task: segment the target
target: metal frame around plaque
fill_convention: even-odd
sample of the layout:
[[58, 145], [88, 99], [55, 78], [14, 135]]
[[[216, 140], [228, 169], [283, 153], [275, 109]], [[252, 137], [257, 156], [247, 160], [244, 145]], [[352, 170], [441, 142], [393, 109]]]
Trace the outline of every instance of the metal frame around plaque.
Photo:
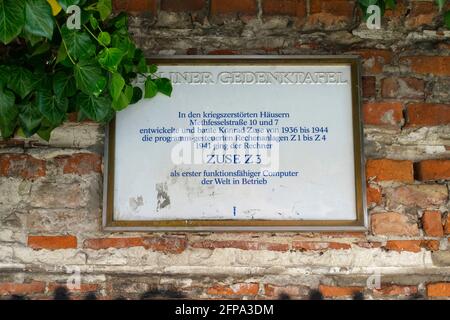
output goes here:
[[103, 231], [151, 231], [155, 232], [186, 231], [194, 232], [199, 231], [286, 231], [362, 231], [367, 230], [368, 224], [366, 202], [366, 189], [364, 165], [363, 136], [361, 118], [361, 64], [358, 56], [236, 56], [157, 56], [147, 59], [158, 65], [305, 65], [309, 66], [338, 65], [347, 65], [351, 67], [352, 113], [354, 154], [355, 184], [355, 203], [357, 216], [356, 220], [230, 220], [223, 219], [219, 220], [139, 220], [135, 221], [114, 219], [114, 185], [115, 141], [115, 119], [106, 127], [104, 158]]

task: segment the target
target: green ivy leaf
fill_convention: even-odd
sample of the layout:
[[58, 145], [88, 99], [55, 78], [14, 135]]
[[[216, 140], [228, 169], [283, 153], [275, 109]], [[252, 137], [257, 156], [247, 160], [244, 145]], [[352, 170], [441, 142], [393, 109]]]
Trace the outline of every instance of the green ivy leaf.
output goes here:
[[112, 106], [114, 110], [119, 111], [125, 109], [130, 103], [132, 99], [133, 95], [133, 87], [129, 85], [126, 85], [123, 90], [119, 95], [118, 99], [117, 99], [112, 102]]
[[39, 90], [36, 95], [36, 99], [38, 108], [41, 113], [52, 125], [56, 126], [62, 123], [65, 117], [68, 107], [68, 101], [65, 97], [61, 99], [54, 95], [52, 93], [50, 90]]
[[386, 9], [395, 9], [396, 5], [396, 0], [385, 0], [385, 5]]
[[0, 65], [0, 87], [8, 83], [9, 81], [10, 76], [11, 72], [10, 71], [10, 67], [5, 65]]
[[150, 73], [156, 73], [158, 69], [156, 65], [154, 64], [152, 64], [148, 66], [148, 68], [147, 72]]
[[38, 36], [30, 33], [23, 29], [20, 36], [22, 37], [32, 46], [36, 45], [37, 43], [42, 41], [44, 39], [40, 36]]
[[78, 59], [82, 59], [90, 57], [94, 55], [96, 50], [96, 47], [90, 36], [86, 33], [79, 30], [69, 30], [65, 25], [61, 29], [62, 36], [67, 46], [67, 51], [73, 58]]
[[19, 122], [20, 126], [24, 133], [26, 137], [30, 137], [37, 132], [40, 126], [42, 120], [42, 116], [36, 106], [31, 104], [27, 104], [25, 105], [21, 105], [20, 107]]
[[81, 114], [88, 117], [88, 118], [97, 122], [106, 122], [110, 119], [112, 111], [111, 106], [111, 102], [108, 98], [104, 96], [98, 97], [88, 95], [81, 93], [77, 95], [77, 103], [80, 107]]
[[64, 97], [69, 97], [74, 96], [77, 90], [75, 80], [73, 74], [70, 74], [70, 75], [63, 71], [58, 71], [55, 75], [53, 79], [53, 90], [56, 96], [60, 99]]
[[57, 127], [53, 125], [49, 122], [49, 121], [44, 118], [42, 121], [38, 131], [37, 130], [37, 135], [48, 142], [49, 141], [51, 136], [51, 132]]
[[124, 55], [123, 51], [117, 48], [105, 48], [99, 53], [98, 57], [98, 61], [101, 66], [107, 70], [113, 72], [117, 71], [118, 66], [120, 63]]
[[121, 92], [125, 84], [125, 80], [123, 78], [120, 73], [113, 73], [110, 80], [109, 91], [111, 96], [113, 100], [114, 101], [118, 99]]
[[439, 11], [443, 11], [442, 10], [447, 0], [436, 0], [437, 6], [438, 4]]
[[450, 29], [450, 10], [448, 11], [444, 14], [444, 22], [447, 28]]
[[17, 118], [19, 110], [15, 105], [15, 95], [10, 90], [4, 89], [0, 85], [0, 131], [3, 138], [8, 138], [12, 136], [14, 132], [16, 126]]
[[64, 10], [65, 11], [67, 11], [68, 10], [66, 9], [72, 5], [78, 5], [80, 2], [80, 0], [58, 0], [58, 2]]
[[12, 90], [17, 94], [23, 99], [35, 88], [36, 83], [36, 79], [33, 75], [29, 70], [22, 67], [17, 66], [13, 66], [11, 69], [11, 73], [7, 84], [8, 88]]
[[102, 92], [105, 87], [107, 82], [106, 77], [104, 77], [100, 68], [95, 62], [88, 61], [83, 59], [74, 66], [74, 74], [76, 82], [77, 88], [83, 92], [89, 95], [98, 96]]
[[24, 2], [19, 0], [2, 0], [0, 3], [0, 41], [7, 45], [10, 42], [20, 34], [25, 23]]
[[172, 86], [171, 81], [167, 78], [159, 78], [155, 80], [155, 82], [158, 88], [158, 91], [170, 97], [173, 89]]
[[109, 33], [107, 32], [101, 32], [98, 36], [98, 38], [99, 42], [105, 46], [107, 46], [109, 45], [111, 41], [111, 37]]
[[25, 21], [24, 30], [34, 35], [45, 37], [51, 39], [53, 34], [54, 22], [51, 7], [46, 1], [38, 0], [26, 0], [25, 5]]
[[100, 15], [100, 19], [103, 21], [107, 19], [111, 14], [112, 10], [112, 5], [111, 0], [99, 0], [97, 4], [97, 9]]
[[141, 100], [143, 95], [141, 88], [137, 87], [133, 87], [133, 95], [130, 104], [134, 104]]
[[145, 92], [144, 97], [146, 98], [150, 98], [155, 97], [158, 91], [158, 87], [154, 80], [153, 80], [149, 77], [148, 77], [145, 82]]

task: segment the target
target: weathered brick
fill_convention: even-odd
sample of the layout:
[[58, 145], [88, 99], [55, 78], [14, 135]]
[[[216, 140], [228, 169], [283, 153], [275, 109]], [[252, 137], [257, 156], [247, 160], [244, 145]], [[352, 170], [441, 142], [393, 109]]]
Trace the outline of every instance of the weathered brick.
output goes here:
[[446, 186], [437, 184], [433, 185], [424, 184], [422, 185], [405, 185], [394, 188], [386, 192], [387, 204], [389, 208], [395, 208], [401, 205], [409, 207], [427, 209], [432, 209], [446, 203], [448, 196], [448, 191]]
[[[78, 293], [82, 293], [95, 292], [99, 290], [100, 286], [99, 284], [93, 283], [80, 283], [80, 287], [73, 286], [72, 285], [70, 289], [68, 289], [71, 293], [73, 292]], [[67, 288], [66, 284], [65, 283], [51, 282], [52, 283], [48, 283], [47, 290], [50, 292], [54, 292], [56, 288], [62, 287]]]
[[425, 82], [420, 79], [409, 77], [405, 77], [401, 78], [397, 77], [391, 77], [382, 79], [381, 84], [381, 95], [385, 98], [391, 98], [400, 99], [404, 98], [413, 99], [423, 99], [425, 95], [424, 92], [425, 86]]
[[83, 244], [84, 248], [98, 250], [102, 249], [115, 248], [117, 249], [141, 246], [147, 249], [169, 253], [182, 253], [186, 248], [187, 244], [187, 240], [182, 237], [169, 236], [163, 237], [155, 236], [153, 237], [123, 237], [86, 239]]
[[405, 236], [415, 236], [419, 235], [419, 229], [417, 223], [408, 218], [408, 216], [403, 214], [392, 212], [388, 212], [384, 213], [373, 213], [371, 216], [371, 223], [372, 233], [376, 235], [382, 235]]
[[28, 246], [34, 249], [46, 249], [51, 250], [64, 249], [77, 248], [77, 239], [74, 235], [51, 236], [29, 235], [28, 238]]
[[126, 248], [140, 246], [144, 246], [143, 237], [115, 237], [113, 238], [102, 238], [88, 239], [84, 240], [83, 245], [84, 248], [97, 250], [111, 248]]
[[447, 213], [444, 225], [444, 232], [447, 236], [448, 235], [450, 234], [450, 213]]
[[411, 71], [419, 74], [441, 76], [450, 76], [450, 56], [409, 56], [400, 58], [399, 63], [408, 65]]
[[446, 125], [450, 124], [450, 104], [444, 104], [422, 103], [412, 103], [407, 105], [407, 125], [412, 127], [433, 126]]
[[319, 287], [319, 291], [321, 292], [324, 297], [342, 297], [351, 296], [356, 293], [361, 292], [365, 289], [362, 287], [354, 286], [346, 287], [330, 286], [324, 285], [320, 285]]
[[437, 240], [423, 240], [421, 244], [422, 247], [430, 251], [438, 251], [440, 248], [440, 242]]
[[405, 21], [405, 25], [410, 28], [417, 28], [423, 26], [428, 26], [432, 24], [434, 19], [438, 13], [437, 7], [432, 4], [434, 3], [427, 1], [411, 1], [411, 9]]
[[363, 76], [362, 79], [362, 94], [364, 98], [371, 98], [376, 96], [376, 77], [372, 76]]
[[306, 17], [306, 0], [286, 0], [282, 1], [276, 0], [263, 0], [262, 5], [263, 15], [285, 15], [299, 17]]
[[161, 10], [173, 12], [199, 11], [204, 9], [206, 5], [206, 0], [161, 0]]
[[440, 237], [444, 235], [442, 220], [441, 213], [438, 211], [425, 211], [423, 214], [422, 218], [422, 222], [424, 231], [427, 236]]
[[97, 154], [87, 153], [78, 153], [76, 154], [59, 156], [55, 157], [55, 161], [59, 166], [63, 168], [63, 174], [76, 174], [81, 175], [93, 173], [102, 173], [102, 160], [101, 156]]
[[414, 165], [415, 169], [416, 178], [421, 181], [442, 180], [450, 180], [450, 160], [446, 159], [445, 160], [441, 159], [436, 160], [434, 159], [432, 160], [424, 160], [419, 162]]
[[211, 295], [232, 296], [256, 295], [257, 295], [259, 291], [259, 283], [238, 283], [231, 285], [216, 285], [212, 287], [208, 288], [207, 293]]
[[142, 14], [149, 13], [155, 15], [157, 11], [157, 0], [113, 0], [113, 8], [115, 12], [125, 11], [132, 14]]
[[210, 10], [212, 15], [233, 14], [237, 14], [256, 15], [257, 7], [256, 0], [211, 0], [210, 6]]
[[26, 179], [35, 179], [46, 175], [46, 164], [44, 160], [37, 159], [29, 155], [25, 154], [10, 154], [6, 153], [4, 154], [0, 154], [0, 176], [11, 177], [20, 177]]
[[382, 73], [384, 65], [390, 64], [392, 60], [392, 51], [388, 50], [374, 49], [361, 49], [349, 52], [352, 54], [360, 55], [363, 59], [363, 65], [364, 73], [367, 74], [367, 73], [376, 74]]
[[171, 236], [165, 236], [163, 237], [155, 236], [153, 237], [145, 237], [143, 242], [146, 249], [168, 253], [178, 254], [183, 252], [187, 246], [187, 240], [185, 237]]
[[450, 295], [450, 282], [436, 282], [438, 283], [433, 283], [427, 284], [427, 293], [428, 297], [449, 297]]
[[61, 208], [77, 208], [86, 205], [87, 197], [80, 183], [75, 182], [73, 183], [61, 183], [50, 181], [46, 181], [32, 187], [30, 202], [33, 208], [50, 208], [54, 209]]
[[378, 289], [374, 289], [373, 292], [375, 296], [408, 296], [412, 295], [417, 294], [418, 290], [417, 286], [411, 285], [383, 285]]
[[330, 249], [335, 250], [350, 249], [351, 245], [346, 243], [334, 242], [312, 241], [293, 241], [292, 246], [293, 249], [303, 251], [319, 251], [328, 250]]
[[310, 14], [322, 13], [324, 12], [333, 14], [339, 16], [345, 16], [351, 18], [353, 15], [353, 10], [355, 5], [355, 1], [350, 0], [310, 0]]
[[388, 250], [392, 250], [401, 252], [403, 251], [416, 252], [420, 252], [421, 250], [421, 240], [390, 240], [386, 242], [385, 248]]
[[413, 172], [413, 165], [412, 161], [401, 160], [379, 159], [369, 159], [366, 163], [366, 176], [368, 180], [374, 179], [376, 181], [393, 181], [410, 182], [414, 181]]
[[24, 283], [6, 282], [0, 283], [0, 295], [22, 295], [37, 294], [44, 293], [45, 289], [45, 282], [37, 281], [30, 281], [32, 282]]
[[315, 29], [336, 30], [346, 28], [351, 22], [353, 18], [353, 10], [355, 3], [354, 1], [342, 0], [310, 0], [310, 14], [307, 18], [306, 25], [306, 29]]
[[308, 292], [309, 292], [308, 288], [300, 285], [279, 286], [277, 285], [268, 284], [264, 284], [264, 290], [265, 296], [272, 298], [277, 298], [283, 295], [287, 295], [291, 297], [302, 297], [307, 296]]
[[370, 205], [374, 204], [376, 205], [380, 204], [382, 199], [381, 191], [379, 188], [371, 187], [373, 186], [369, 186], [366, 188], [367, 204]]
[[402, 103], [398, 102], [368, 102], [363, 105], [363, 119], [364, 123], [368, 125], [372, 125], [390, 127], [400, 127], [404, 123], [403, 112], [403, 107]]
[[216, 241], [212, 240], [206, 240], [202, 241], [197, 241], [190, 244], [191, 247], [196, 248], [212, 249], [221, 248], [235, 248], [243, 250], [258, 250], [281, 251], [286, 251], [289, 249], [289, 245], [286, 243], [277, 243], [257, 241], [232, 240]]

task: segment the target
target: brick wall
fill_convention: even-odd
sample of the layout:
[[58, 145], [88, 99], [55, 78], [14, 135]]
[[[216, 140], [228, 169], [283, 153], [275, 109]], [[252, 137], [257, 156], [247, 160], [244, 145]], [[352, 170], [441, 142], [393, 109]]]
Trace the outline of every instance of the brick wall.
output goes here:
[[[326, 298], [346, 298], [357, 292], [373, 298], [403, 298], [418, 294], [431, 298], [450, 297], [449, 200], [450, 156], [450, 33], [442, 28], [442, 19], [433, 1], [400, 1], [396, 11], [388, 10], [381, 30], [368, 30], [362, 22], [354, 0], [138, 0], [134, 1], [114, 0], [115, 10], [126, 10], [133, 15], [130, 28], [137, 42], [147, 54], [358, 54], [363, 58], [364, 126], [369, 212], [372, 225], [368, 233], [106, 233], [101, 230], [102, 169], [103, 128], [97, 124], [69, 122], [55, 131], [50, 144], [35, 138], [24, 140], [20, 138], [0, 142], [0, 295], [25, 294], [35, 298], [49, 298], [54, 288], [68, 279], [67, 268], [79, 268], [82, 277], [80, 288], [72, 293], [75, 298], [93, 290], [101, 297], [136, 297], [148, 290], [176, 290], [192, 298], [275, 298], [284, 292], [294, 298], [304, 298], [311, 289], [318, 289]], [[381, 287], [373, 289], [366, 287], [367, 278], [375, 274], [381, 275]]]

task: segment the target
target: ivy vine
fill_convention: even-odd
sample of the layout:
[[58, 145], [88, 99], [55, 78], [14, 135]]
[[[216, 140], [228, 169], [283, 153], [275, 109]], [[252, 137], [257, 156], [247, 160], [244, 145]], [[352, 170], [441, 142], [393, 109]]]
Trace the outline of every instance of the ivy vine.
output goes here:
[[[358, 0], [358, 4], [362, 11], [364, 15], [365, 21], [370, 14], [367, 11], [368, 7], [372, 5], [377, 5], [380, 9], [382, 16], [386, 9], [395, 9], [397, 4], [397, 0]], [[443, 13], [443, 18], [445, 26], [450, 30], [450, 10]], [[445, 5], [448, 0], [435, 0], [440, 13], [442, 11]]]
[[[37, 134], [45, 140], [49, 140], [52, 130], [68, 119], [68, 114], [76, 113], [79, 121], [88, 119], [101, 123], [106, 123], [114, 117], [115, 113], [143, 98], [152, 98], [159, 92], [170, 97], [172, 90], [170, 79], [157, 77], [157, 66], [148, 64], [142, 50], [138, 49], [128, 31], [127, 22], [127, 15], [123, 13], [113, 16], [111, 0], [0, 0], [0, 72], [0, 132], [3, 139], [17, 134], [27, 137]], [[70, 28], [66, 20], [77, 18], [68, 14], [75, 4], [79, 10], [79, 28]], [[143, 91], [134, 83], [139, 74], [145, 77], [145, 87]]]

